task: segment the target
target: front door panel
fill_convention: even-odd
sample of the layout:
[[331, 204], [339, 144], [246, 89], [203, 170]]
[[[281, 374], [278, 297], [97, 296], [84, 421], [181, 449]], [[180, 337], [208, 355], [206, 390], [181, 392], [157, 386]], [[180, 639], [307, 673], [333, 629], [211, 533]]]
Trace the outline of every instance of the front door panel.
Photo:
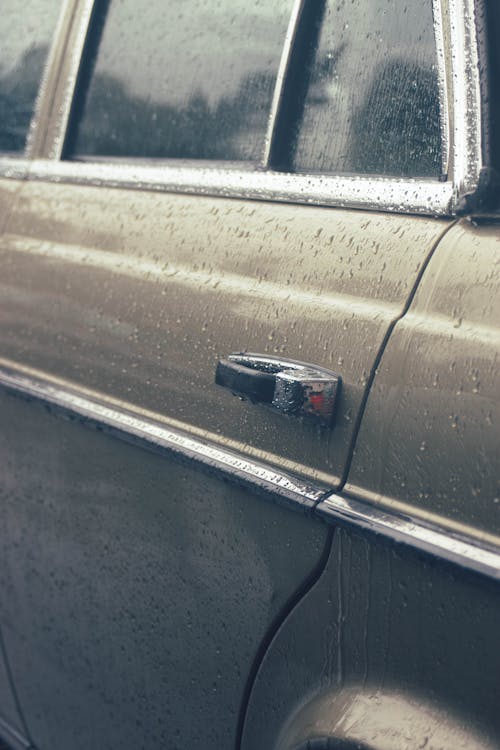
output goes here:
[[[369, 214], [310, 207], [88, 187], [74, 187], [29, 183], [23, 189], [19, 209], [8, 225], [2, 249], [4, 300], [1, 340], [3, 356], [158, 412], [188, 429], [209, 432], [211, 440], [236, 444], [238, 449], [336, 484], [344, 469], [358, 410], [370, 372], [390, 323], [398, 317], [433, 246], [446, 227], [446, 222], [421, 218]], [[237, 399], [213, 385], [216, 362], [231, 352], [246, 350], [291, 358], [339, 372], [345, 384], [334, 430], [323, 430]]]

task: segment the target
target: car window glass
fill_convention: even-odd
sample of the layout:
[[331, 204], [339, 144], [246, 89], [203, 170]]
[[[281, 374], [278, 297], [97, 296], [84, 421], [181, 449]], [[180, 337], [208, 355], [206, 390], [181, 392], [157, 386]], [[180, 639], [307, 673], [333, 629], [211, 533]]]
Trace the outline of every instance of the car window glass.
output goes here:
[[0, 40], [0, 151], [9, 152], [23, 152], [39, 86], [50, 44], [61, 6], [60, 0], [30, 0], [29, 11], [20, 0], [2, 0], [1, 5]]
[[134, 0], [112, 0], [107, 12], [103, 8], [96, 24], [97, 50], [88, 52], [94, 60], [87, 93], [75, 115], [76, 129], [67, 151], [80, 155], [213, 159], [257, 161], [262, 157], [275, 80], [293, 0], [258, 1], [249, 3], [239, 0], [187, 0], [169, 2], [157, 0], [142, 4]]
[[308, 72], [308, 88], [292, 151], [292, 162], [295, 170], [308, 172], [363, 173], [399, 176], [439, 176], [441, 169], [439, 103], [436, 54], [431, 0], [366, 0], [357, 3], [344, 0], [327, 0], [317, 47]]

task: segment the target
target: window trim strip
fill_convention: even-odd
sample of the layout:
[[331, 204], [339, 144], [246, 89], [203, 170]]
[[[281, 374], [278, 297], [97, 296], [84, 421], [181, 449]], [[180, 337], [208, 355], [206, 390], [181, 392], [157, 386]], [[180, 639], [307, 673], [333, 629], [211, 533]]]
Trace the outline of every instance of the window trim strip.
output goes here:
[[453, 91], [451, 103], [452, 107], [451, 148], [450, 158], [452, 169], [452, 178], [456, 195], [455, 206], [463, 195], [474, 193], [478, 186], [482, 165], [482, 114], [479, 72], [479, 53], [475, 17], [475, 3], [481, 0], [447, 0], [449, 46], [448, 55], [451, 61], [451, 76]]
[[285, 38], [283, 48], [276, 79], [267, 131], [265, 137], [263, 163], [263, 167], [267, 169], [270, 167], [270, 158], [272, 153], [274, 141], [278, 127], [279, 114], [283, 98], [287, 75], [294, 49], [295, 41], [297, 36], [302, 15], [307, 0], [295, 0]]
[[63, 0], [54, 32], [48, 55], [45, 64], [28, 133], [24, 154], [27, 159], [32, 159], [44, 153], [44, 147], [46, 131], [46, 126], [50, 118], [50, 112], [67, 47], [66, 43], [77, 8], [78, 0]]
[[[230, 168], [223, 162], [215, 163], [211, 167], [191, 166], [185, 162], [181, 165], [172, 161], [151, 165], [123, 163], [34, 160], [29, 171], [28, 179], [49, 182], [152, 190], [166, 192], [273, 201], [325, 206], [440, 216], [448, 216], [452, 213], [453, 189], [451, 182], [348, 176], [325, 176]], [[0, 167], [0, 175], [9, 176], [9, 166], [6, 160]]]
[[45, 139], [44, 153], [36, 154], [41, 157], [45, 156], [52, 160], [57, 161], [62, 159], [64, 147], [69, 130], [71, 114], [75, 97], [80, 68], [83, 62], [85, 45], [91, 28], [91, 21], [96, 0], [76, 0], [76, 7], [71, 27], [66, 37], [66, 53], [60, 75], [54, 85], [52, 114], [49, 119]]
[[443, 177], [448, 177], [450, 162], [450, 132], [449, 109], [450, 105], [446, 69], [446, 49], [445, 44], [443, 10], [441, 0], [432, 0], [432, 4], [434, 24], [434, 34], [437, 62], [437, 71], [439, 100], [441, 135], [441, 168]]

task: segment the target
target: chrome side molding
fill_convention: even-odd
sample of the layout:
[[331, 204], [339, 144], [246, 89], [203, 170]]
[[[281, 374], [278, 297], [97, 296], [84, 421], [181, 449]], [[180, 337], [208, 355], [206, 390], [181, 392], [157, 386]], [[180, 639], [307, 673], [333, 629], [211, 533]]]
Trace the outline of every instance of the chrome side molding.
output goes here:
[[158, 420], [144, 416], [131, 405], [118, 405], [102, 396], [92, 395], [77, 387], [60, 383], [49, 377], [42, 377], [1, 363], [0, 368], [0, 387], [17, 397], [35, 400], [45, 405], [55, 416], [78, 417], [83, 425], [94, 427], [119, 439], [147, 450], [198, 466], [202, 470], [220, 475], [223, 479], [247, 488], [274, 501], [332, 524], [351, 527], [357, 531], [381, 537], [394, 543], [404, 545], [496, 580], [500, 580], [500, 545], [496, 547], [472, 536], [460, 535], [447, 529], [443, 517], [443, 525], [429, 524], [410, 516], [384, 509], [366, 501], [335, 492], [316, 482], [311, 482], [262, 462], [248, 458], [242, 454], [189, 435]]
[[208, 442], [199, 439], [135, 412], [132, 405], [122, 409], [103, 399], [93, 398], [76, 389], [63, 387], [48, 379], [44, 380], [13, 370], [0, 367], [0, 386], [16, 395], [34, 399], [44, 404], [59, 416], [79, 417], [83, 423], [95, 427], [131, 444], [178, 459], [197, 464], [207, 472], [223, 474], [224, 479], [251, 488], [261, 494], [272, 495], [275, 500], [307, 513], [312, 511], [319, 501], [326, 493], [326, 489], [306, 482], [297, 477]]
[[461, 537], [443, 528], [429, 525], [398, 513], [385, 511], [369, 503], [332, 492], [316, 506], [316, 513], [330, 523], [354, 527], [408, 546], [500, 581], [500, 550], [481, 544], [471, 538]]

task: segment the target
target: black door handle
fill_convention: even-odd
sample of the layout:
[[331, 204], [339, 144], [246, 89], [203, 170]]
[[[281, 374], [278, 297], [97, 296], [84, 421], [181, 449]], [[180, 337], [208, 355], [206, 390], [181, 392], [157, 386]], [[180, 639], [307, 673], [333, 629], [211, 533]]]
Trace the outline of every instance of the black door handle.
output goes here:
[[215, 377], [216, 384], [228, 388], [234, 393], [257, 403], [263, 403], [287, 414], [311, 417], [324, 424], [332, 425], [336, 404], [341, 384], [341, 377], [332, 371], [296, 361], [247, 353], [235, 353], [218, 362]]

